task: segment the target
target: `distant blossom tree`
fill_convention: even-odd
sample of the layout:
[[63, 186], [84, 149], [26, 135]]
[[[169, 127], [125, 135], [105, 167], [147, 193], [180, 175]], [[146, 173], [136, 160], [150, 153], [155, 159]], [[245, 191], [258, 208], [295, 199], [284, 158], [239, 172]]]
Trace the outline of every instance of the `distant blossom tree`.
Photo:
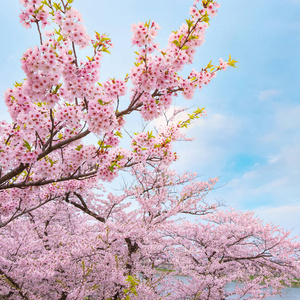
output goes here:
[[[41, 45], [26, 50], [21, 60], [26, 79], [5, 92], [5, 102], [13, 122], [1, 121], [0, 129], [0, 299], [97, 299], [110, 300], [127, 299], [226, 299], [230, 297], [260, 299], [278, 293], [300, 275], [300, 244], [290, 237], [289, 233], [273, 225], [265, 225], [252, 214], [220, 209], [218, 203], [210, 203], [204, 198], [219, 178], [199, 182], [196, 174], [178, 174], [169, 167], [178, 158], [172, 149], [173, 142], [184, 138], [183, 129], [195, 119], [205, 115], [204, 109], [198, 109], [179, 122], [174, 122], [175, 111], [169, 123], [156, 131], [142, 131], [132, 135], [130, 148], [124, 148], [121, 143], [126, 119], [133, 113], [148, 121], [158, 118], [169, 108], [175, 98], [181, 95], [186, 99], [191, 99], [195, 90], [209, 83], [219, 71], [236, 64], [230, 56], [228, 61], [219, 60], [219, 65], [215, 66], [210, 63], [199, 71], [192, 70], [186, 78], [178, 74], [184, 66], [192, 63], [196, 48], [202, 45], [210, 18], [216, 15], [219, 4], [209, 0], [203, 0], [201, 8], [197, 7], [199, 0], [191, 7], [189, 19], [176, 31], [170, 34], [167, 47], [161, 50], [155, 41], [159, 26], [153, 21], [132, 25], [132, 44], [138, 48], [136, 62], [124, 79], [110, 79], [99, 83], [99, 73], [103, 53], [108, 52], [112, 44], [108, 36], [96, 32], [92, 39], [88, 36], [79, 13], [72, 5], [73, 0], [54, 2], [50, 0], [20, 0], [24, 7], [20, 16], [21, 22], [26, 28], [36, 25]], [[122, 172], [126, 172], [129, 181], [119, 193], [107, 193], [100, 182], [112, 182]], [[92, 46], [92, 55], [85, 61], [80, 61], [78, 49]], [[129, 104], [121, 97], [126, 95], [129, 79], [131, 83]], [[99, 141], [90, 145], [84, 138], [93, 134]], [[238, 283], [233, 290], [227, 290], [226, 285], [234, 280]], [[195, 223], [184, 219], [185, 215], [195, 215]], [[43, 33], [43, 28], [51, 23], [53, 31]]]

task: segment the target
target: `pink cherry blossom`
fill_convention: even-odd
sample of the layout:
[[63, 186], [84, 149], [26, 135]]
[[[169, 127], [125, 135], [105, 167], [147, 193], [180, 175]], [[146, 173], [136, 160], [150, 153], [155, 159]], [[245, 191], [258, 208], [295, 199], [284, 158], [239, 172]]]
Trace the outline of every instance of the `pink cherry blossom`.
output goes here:
[[[227, 299], [231, 297], [258, 299], [277, 294], [300, 275], [300, 243], [290, 237], [290, 233], [274, 225], [264, 224], [251, 213], [223, 209], [221, 204], [209, 201], [206, 196], [218, 183], [217, 177], [199, 181], [196, 173], [178, 174], [171, 165], [180, 158], [173, 148], [176, 141], [191, 140], [185, 137], [184, 130], [193, 120], [206, 115], [205, 108], [198, 109], [178, 122], [174, 119], [186, 109], [177, 108], [165, 126], [133, 133], [126, 130], [126, 121], [131, 115], [150, 121], [161, 117], [181, 94], [184, 99], [192, 99], [195, 91], [210, 83], [219, 71], [235, 64], [230, 56], [228, 63], [220, 58], [218, 67], [210, 64], [185, 76], [180, 73], [186, 65], [192, 64], [197, 48], [203, 44], [209, 19], [215, 15], [220, 5], [210, 0], [202, 1], [203, 7], [197, 8], [199, 0], [194, 1], [186, 20], [177, 31], [171, 33], [166, 47], [161, 50], [155, 40], [160, 28], [153, 20], [132, 25], [132, 44], [136, 48], [136, 62], [124, 78], [110, 78], [100, 81], [101, 63], [112, 44], [108, 35], [95, 32], [93, 39], [89, 37], [80, 14], [72, 5], [72, 1], [20, 0], [24, 7], [19, 20], [26, 28], [37, 27], [40, 44], [25, 51], [20, 62], [27, 79], [6, 90], [4, 99], [12, 121], [0, 121], [0, 296], [9, 299], [149, 299]], [[88, 48], [89, 54], [86, 60], [79, 60], [81, 48]], [[239, 282], [231, 293], [225, 287], [232, 281]], [[118, 189], [115, 179], [121, 174], [125, 183]], [[42, 30], [51, 22], [50, 31]], [[194, 222], [188, 221], [187, 216], [194, 216]]]

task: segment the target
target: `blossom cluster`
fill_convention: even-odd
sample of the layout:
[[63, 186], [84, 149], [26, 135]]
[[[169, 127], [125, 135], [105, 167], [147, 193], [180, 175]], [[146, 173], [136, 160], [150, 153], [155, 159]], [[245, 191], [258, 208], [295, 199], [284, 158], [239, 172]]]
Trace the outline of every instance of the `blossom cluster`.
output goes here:
[[[141, 111], [142, 115], [145, 120], [151, 120], [158, 117], [162, 111], [168, 109], [174, 96], [176, 96], [180, 90], [186, 99], [191, 99], [197, 87], [201, 88], [203, 84], [207, 84], [216, 74], [216, 72], [203, 71], [197, 74], [197, 80], [194, 80], [185, 79], [178, 75], [178, 71], [182, 70], [185, 65], [192, 63], [195, 52], [197, 47], [201, 46], [204, 41], [205, 31], [208, 25], [203, 17], [207, 11], [200, 11], [194, 6], [190, 12], [192, 18], [180, 27], [178, 31], [172, 32], [169, 38], [168, 48], [161, 50], [158, 49], [158, 44], [153, 42], [159, 28], [157, 24], [153, 22], [143, 23], [139, 23], [132, 26], [133, 34], [132, 43], [140, 48], [137, 54], [137, 62], [131, 70], [130, 77], [134, 85], [133, 92], [134, 96], [136, 92], [145, 91], [141, 97], [143, 105]], [[215, 11], [211, 8], [217, 9], [218, 4], [215, 2], [208, 5], [207, 10], [213, 17]], [[225, 62], [220, 61], [221, 68], [224, 69]]]
[[152, 45], [160, 27], [154, 22], [149, 21], [149, 23], [144, 23], [140, 22], [137, 24], [133, 24], [132, 27], [133, 34], [132, 39], [132, 44], [137, 46], [140, 47], [147, 45]]
[[43, 29], [46, 25], [50, 25], [50, 23], [48, 20], [49, 16], [49, 12], [47, 8], [43, 5], [41, 5], [42, 0], [20, 0], [21, 4], [26, 8], [20, 15], [20, 21], [23, 25], [24, 27], [29, 28], [30, 28], [32, 23], [36, 23], [41, 22]]
[[64, 36], [68, 36], [71, 42], [73, 42], [81, 48], [83, 48], [87, 47], [90, 43], [90, 38], [86, 31], [86, 29], [84, 25], [80, 23], [81, 21], [81, 16], [78, 10], [77, 10], [72, 7], [65, 13], [65, 18], [61, 18], [57, 13], [56, 18], [57, 22], [60, 23], [61, 21], [62, 33]]
[[151, 157], [157, 158], [161, 157], [163, 162], [168, 165], [177, 159], [176, 153], [172, 153], [172, 141], [175, 141], [182, 137], [182, 134], [179, 130], [179, 126], [169, 126], [164, 128], [158, 133], [156, 137], [150, 132], [144, 132], [136, 134], [132, 140], [131, 145], [134, 154], [133, 157], [134, 161], [139, 161], [145, 163], [148, 158]]

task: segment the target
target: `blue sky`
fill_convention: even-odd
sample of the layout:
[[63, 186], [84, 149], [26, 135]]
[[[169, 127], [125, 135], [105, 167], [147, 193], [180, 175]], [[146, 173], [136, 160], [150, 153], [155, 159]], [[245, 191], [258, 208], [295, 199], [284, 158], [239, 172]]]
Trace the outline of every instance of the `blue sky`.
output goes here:
[[[227, 59], [230, 53], [238, 62], [238, 67], [219, 74], [210, 84], [195, 94], [193, 101], [177, 101], [176, 105], [186, 107], [205, 107], [209, 116], [193, 125], [188, 135], [197, 139], [191, 143], [180, 143], [175, 147], [181, 158], [175, 167], [182, 171], [197, 171], [203, 178], [220, 176], [219, 188], [212, 192], [210, 197], [242, 210], [254, 210], [263, 220], [277, 224], [289, 229], [294, 228], [294, 234], [300, 234], [300, 104], [299, 100], [300, 66], [300, 0], [242, 0], [220, 1], [221, 7], [217, 16], [211, 22], [211, 26], [207, 32], [205, 43], [197, 53], [194, 64], [185, 68], [186, 72], [192, 68], [200, 69], [211, 60], [217, 63], [220, 57]], [[131, 46], [131, 23], [153, 19], [162, 27], [157, 40], [161, 47], [165, 46], [169, 32], [177, 29], [188, 16], [188, 12], [193, 0], [166, 0], [138, 1], [134, 0], [122, 1], [74, 0], [74, 6], [81, 11], [84, 20], [90, 34], [95, 30], [101, 33], [108, 33], [113, 41], [112, 55], [105, 55], [102, 65], [102, 80], [111, 77], [123, 78], [133, 63], [135, 50]], [[1, 56], [0, 88], [1, 94], [16, 81], [24, 79], [19, 60], [26, 49], [38, 43], [38, 37], [35, 30], [27, 30], [19, 24], [18, 17], [21, 7], [18, 0], [1, 0], [2, 8], [0, 12], [2, 40], [0, 52]], [[8, 118], [1, 96], [1, 119]]]

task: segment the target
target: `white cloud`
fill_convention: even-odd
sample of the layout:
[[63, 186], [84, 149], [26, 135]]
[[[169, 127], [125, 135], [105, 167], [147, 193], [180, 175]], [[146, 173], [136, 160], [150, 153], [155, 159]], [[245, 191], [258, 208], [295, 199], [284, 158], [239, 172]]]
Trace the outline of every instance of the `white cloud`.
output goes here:
[[272, 223], [276, 225], [280, 224], [280, 227], [282, 227], [287, 230], [292, 230], [293, 233], [297, 235], [299, 234], [300, 236], [300, 224], [299, 220], [300, 212], [300, 205], [296, 205], [294, 206], [287, 206], [269, 207], [265, 207], [258, 209], [255, 210], [256, 215], [262, 219], [263, 219], [265, 223]]
[[[158, 128], [162, 127], [167, 125], [167, 120], [170, 120], [168, 124], [170, 125], [173, 124], [178, 124], [179, 121], [184, 121], [188, 119], [188, 114], [192, 114], [192, 110], [191, 110], [177, 106], [172, 106], [166, 111], [165, 115], [162, 116], [157, 119], [153, 122], [155, 127]], [[194, 122], [189, 125], [189, 130], [190, 130], [195, 126], [195, 122]], [[182, 111], [178, 113], [176, 113], [175, 117], [174, 115], [176, 111]], [[172, 116], [172, 120], [171, 118]]]
[[276, 109], [272, 117], [272, 123], [268, 132], [265, 134], [258, 137], [258, 141], [263, 144], [271, 146], [277, 149], [283, 145], [292, 143], [300, 139], [300, 105], [287, 106], [283, 106], [279, 105]]
[[[220, 187], [207, 196], [212, 199], [216, 198], [231, 206], [244, 210], [252, 209], [259, 212], [265, 207], [266, 212], [261, 217], [287, 229], [295, 227], [300, 234], [299, 209], [294, 208], [299, 206], [300, 194], [300, 105], [282, 105], [276, 103], [269, 112], [268, 122], [264, 123], [252, 118], [248, 119], [238, 115], [234, 116], [226, 114], [209, 114], [207, 118], [198, 120], [194, 124], [188, 135], [197, 137], [193, 143], [180, 143], [176, 150], [180, 157], [176, 167], [179, 171], [188, 170], [195, 171], [205, 176], [203, 178], [221, 176]], [[238, 165], [236, 170], [233, 160], [241, 155], [245, 155], [245, 169], [241, 170], [243, 162], [237, 161]], [[248, 128], [258, 128], [253, 135]], [[291, 212], [288, 218], [284, 217], [290, 207]], [[278, 209], [275, 214], [273, 207]], [[281, 211], [278, 207], [284, 207]], [[272, 214], [277, 217], [272, 218]]]
[[283, 130], [296, 129], [300, 129], [300, 105], [296, 106], [284, 107], [278, 109], [276, 113], [275, 118], [276, 124], [281, 131]]
[[229, 154], [237, 150], [232, 145], [233, 142], [238, 134], [240, 126], [240, 122], [236, 117], [215, 113], [217, 114], [212, 114], [205, 118], [199, 119], [195, 121], [193, 127], [188, 132], [188, 136], [195, 137], [195, 140], [191, 143], [182, 143], [176, 145], [176, 150], [180, 157], [179, 161], [175, 166], [181, 170], [195, 170], [203, 172], [206, 176], [209, 172], [213, 176], [218, 176], [227, 160], [223, 158], [227, 158]]
[[278, 155], [271, 155], [268, 159], [268, 163], [272, 164], [277, 162], [279, 160], [280, 156]]
[[266, 101], [264, 100], [268, 100], [274, 97], [278, 96], [282, 94], [282, 91], [281, 90], [273, 89], [267, 89], [269, 90], [264, 90], [259, 93], [259, 100]]
[[218, 197], [222, 196], [226, 204], [245, 210], [252, 209], [256, 212], [266, 221], [271, 221], [276, 224], [287, 229], [291, 229], [295, 227], [294, 233], [300, 234], [300, 223], [299, 219], [300, 213], [300, 193], [299, 189], [300, 171], [300, 141], [297, 143], [292, 143], [283, 147], [276, 155], [270, 157], [265, 164], [253, 165], [251, 171], [245, 172], [240, 176], [233, 179], [226, 185], [215, 193]]

